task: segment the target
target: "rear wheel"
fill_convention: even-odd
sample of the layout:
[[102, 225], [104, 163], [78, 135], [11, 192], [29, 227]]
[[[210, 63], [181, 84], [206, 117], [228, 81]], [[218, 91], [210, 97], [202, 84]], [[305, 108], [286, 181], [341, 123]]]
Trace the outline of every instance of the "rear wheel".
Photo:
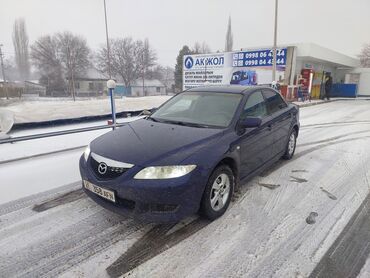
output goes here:
[[295, 151], [296, 145], [297, 133], [295, 129], [294, 128], [290, 134], [289, 138], [284, 155], [283, 156], [284, 159], [289, 160], [293, 157]]
[[201, 207], [200, 211], [201, 215], [211, 220], [213, 220], [223, 215], [229, 206], [234, 189], [235, 180], [234, 175], [232, 171], [229, 167], [225, 165], [221, 165], [215, 169], [209, 179], [204, 192], [201, 203]]

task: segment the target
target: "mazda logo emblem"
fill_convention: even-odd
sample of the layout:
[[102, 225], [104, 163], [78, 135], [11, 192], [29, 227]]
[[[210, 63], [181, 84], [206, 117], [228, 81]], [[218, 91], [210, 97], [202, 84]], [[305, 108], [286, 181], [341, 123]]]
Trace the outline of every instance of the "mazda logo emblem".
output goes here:
[[102, 162], [98, 165], [98, 172], [102, 175], [104, 175], [107, 171], [108, 167], [106, 163]]

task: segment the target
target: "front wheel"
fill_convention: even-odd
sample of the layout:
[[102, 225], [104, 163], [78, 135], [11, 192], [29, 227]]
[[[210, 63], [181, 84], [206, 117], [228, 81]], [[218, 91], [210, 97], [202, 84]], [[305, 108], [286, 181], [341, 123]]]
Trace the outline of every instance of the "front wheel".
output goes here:
[[223, 215], [229, 206], [234, 189], [235, 180], [234, 175], [232, 171], [229, 167], [225, 165], [221, 165], [214, 170], [208, 181], [202, 198], [200, 211], [201, 215], [211, 220], [214, 220]]
[[289, 160], [293, 157], [296, 147], [297, 132], [294, 128], [290, 134], [288, 142], [286, 146], [285, 152], [283, 156], [284, 159]]

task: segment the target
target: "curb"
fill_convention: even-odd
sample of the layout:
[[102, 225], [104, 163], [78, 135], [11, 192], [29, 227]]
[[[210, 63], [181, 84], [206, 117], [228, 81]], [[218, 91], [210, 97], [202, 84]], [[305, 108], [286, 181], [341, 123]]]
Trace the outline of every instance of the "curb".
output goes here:
[[324, 104], [332, 102], [339, 101], [339, 99], [333, 99], [333, 100], [318, 102], [310, 102], [305, 104], [299, 105], [297, 105], [301, 108], [312, 106], [317, 105]]

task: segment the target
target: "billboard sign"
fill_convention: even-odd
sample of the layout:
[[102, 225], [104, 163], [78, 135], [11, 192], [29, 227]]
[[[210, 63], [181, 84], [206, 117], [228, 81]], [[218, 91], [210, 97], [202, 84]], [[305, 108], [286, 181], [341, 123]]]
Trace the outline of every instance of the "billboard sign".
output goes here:
[[[232, 66], [235, 67], [267, 67], [273, 65], [273, 50], [256, 50], [258, 51], [237, 52], [232, 54], [233, 63]], [[286, 64], [286, 57], [287, 49], [286, 48], [282, 49], [277, 49], [277, 65], [281, 66]]]
[[[250, 85], [264, 84], [271, 83], [272, 79], [273, 53], [272, 49], [259, 49], [261, 50], [231, 52], [207, 54], [185, 55], [183, 61], [183, 90], [195, 87], [202, 86], [206, 83], [210, 85], [225, 85], [229, 84]], [[290, 49], [289, 48], [281, 48], [277, 50], [277, 79], [283, 79]]]

